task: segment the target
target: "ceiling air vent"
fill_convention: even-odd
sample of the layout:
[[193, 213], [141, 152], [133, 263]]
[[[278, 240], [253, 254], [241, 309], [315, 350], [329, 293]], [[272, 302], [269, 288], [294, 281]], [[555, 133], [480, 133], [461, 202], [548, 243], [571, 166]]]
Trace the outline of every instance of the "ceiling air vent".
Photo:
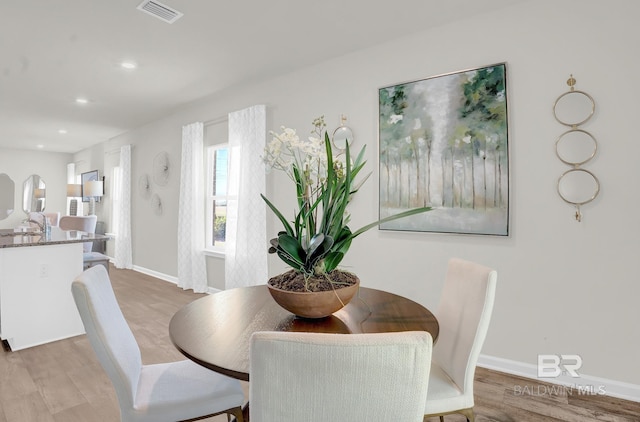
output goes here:
[[172, 24], [184, 14], [170, 7], [153, 0], [144, 0], [137, 8], [137, 9], [149, 14], [165, 22]]

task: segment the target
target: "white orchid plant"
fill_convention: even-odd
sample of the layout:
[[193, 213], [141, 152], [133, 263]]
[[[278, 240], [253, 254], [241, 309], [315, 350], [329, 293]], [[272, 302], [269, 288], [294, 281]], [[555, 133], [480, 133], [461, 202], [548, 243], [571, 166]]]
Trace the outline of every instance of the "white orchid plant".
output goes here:
[[374, 222], [352, 232], [348, 225], [350, 218], [346, 207], [369, 175], [365, 176], [359, 183], [353, 183], [365, 165], [364, 156], [366, 145], [361, 149], [354, 162], [351, 158], [348, 142], [344, 153], [334, 157], [324, 118], [320, 117], [313, 121], [314, 130], [308, 140], [301, 140], [294, 129], [282, 126], [281, 133], [270, 132], [273, 137], [265, 149], [264, 161], [269, 168], [282, 171], [295, 183], [298, 206], [293, 221], [289, 221], [263, 194], [262, 198], [282, 223], [284, 230], [279, 232], [276, 238], [270, 240], [269, 253], [275, 253], [288, 265], [296, 271], [304, 274], [305, 278], [324, 275], [336, 269], [349, 249], [354, 238], [381, 223], [428, 211], [430, 207], [415, 208]]

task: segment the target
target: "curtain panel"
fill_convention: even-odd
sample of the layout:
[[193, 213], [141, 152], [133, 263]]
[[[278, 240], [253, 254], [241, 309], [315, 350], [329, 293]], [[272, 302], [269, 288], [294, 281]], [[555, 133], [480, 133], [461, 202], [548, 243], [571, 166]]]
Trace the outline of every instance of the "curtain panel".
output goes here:
[[203, 144], [204, 126], [202, 122], [196, 122], [182, 127], [182, 148], [178, 224], [178, 285], [184, 289], [192, 289], [197, 293], [207, 292], [208, 288], [206, 272], [206, 264], [204, 252], [205, 242], [204, 185], [204, 157]]
[[228, 200], [226, 231], [225, 262], [225, 283], [227, 289], [266, 283], [268, 274], [267, 261], [266, 206], [260, 195], [265, 192], [266, 186], [265, 168], [262, 158], [266, 141], [266, 106], [256, 105], [243, 110], [230, 113], [228, 121], [229, 127], [229, 149], [232, 157], [229, 172], [229, 196], [237, 198]]
[[114, 252], [114, 264], [116, 268], [133, 269], [132, 258], [131, 219], [131, 145], [125, 145], [120, 148], [120, 158], [119, 167], [114, 171], [113, 190], [114, 219], [118, 222], [114, 226], [116, 233]]

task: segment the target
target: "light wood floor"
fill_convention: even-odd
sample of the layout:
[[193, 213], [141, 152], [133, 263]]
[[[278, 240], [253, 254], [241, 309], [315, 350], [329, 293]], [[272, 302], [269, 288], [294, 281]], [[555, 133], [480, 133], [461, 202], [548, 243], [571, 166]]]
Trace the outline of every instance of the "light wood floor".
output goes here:
[[[108, 378], [100, 366], [85, 336], [84, 335], [16, 352], [0, 352], [0, 422], [107, 422], [120, 420], [116, 397]], [[577, 421], [640, 422], [640, 403], [626, 401], [605, 397], [566, 395], [567, 391], [526, 379], [478, 368], [475, 385], [477, 422], [495, 421], [504, 422]], [[117, 270], [112, 267], [110, 271], [113, 286], [124, 314], [140, 346], [144, 364], [157, 363], [183, 359], [182, 355], [174, 348], [168, 336], [168, 324], [172, 315], [184, 305], [202, 296], [179, 288], [169, 283], [129, 270]], [[466, 420], [462, 416], [452, 415], [445, 418], [445, 422], [460, 422]], [[207, 420], [218, 422], [226, 421], [226, 416], [218, 416]]]

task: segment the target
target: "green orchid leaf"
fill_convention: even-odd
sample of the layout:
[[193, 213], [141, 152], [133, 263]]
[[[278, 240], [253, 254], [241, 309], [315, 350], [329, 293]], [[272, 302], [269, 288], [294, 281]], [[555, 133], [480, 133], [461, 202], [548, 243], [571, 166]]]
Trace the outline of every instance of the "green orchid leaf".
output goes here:
[[309, 245], [307, 249], [307, 255], [311, 255], [324, 241], [325, 237], [323, 233], [319, 233], [312, 237], [312, 238], [309, 243]]
[[262, 194], [260, 194], [261, 197], [282, 223], [288, 235], [293, 235], [293, 230], [290, 225], [286, 219], [274, 205]]
[[350, 246], [353, 235], [349, 227], [345, 226], [341, 231], [338, 238], [337, 238], [333, 247], [333, 251], [338, 251], [346, 254]]
[[297, 261], [284, 251], [282, 250], [278, 250], [277, 254], [278, 254], [279, 258], [286, 264], [298, 271], [304, 272], [304, 266], [302, 262]]
[[344, 257], [344, 253], [340, 252], [333, 252], [329, 254], [324, 258], [324, 262], [325, 272], [329, 272], [333, 270], [337, 267]]
[[324, 236], [323, 242], [316, 247], [313, 252], [310, 252], [307, 259], [310, 263], [312, 267], [320, 260], [324, 258], [327, 254], [331, 252], [334, 244], [334, 240], [329, 236]]
[[287, 234], [284, 234], [278, 237], [278, 242], [279, 244], [278, 249], [283, 251], [287, 253], [294, 261], [304, 264], [306, 257], [306, 253], [303, 249], [299, 241], [294, 237]]
[[386, 217], [375, 222], [369, 224], [357, 230], [353, 233], [352, 238], [354, 238], [359, 235], [368, 230], [380, 224], [391, 221], [417, 214], [430, 211], [434, 208], [431, 207], [420, 207]]

